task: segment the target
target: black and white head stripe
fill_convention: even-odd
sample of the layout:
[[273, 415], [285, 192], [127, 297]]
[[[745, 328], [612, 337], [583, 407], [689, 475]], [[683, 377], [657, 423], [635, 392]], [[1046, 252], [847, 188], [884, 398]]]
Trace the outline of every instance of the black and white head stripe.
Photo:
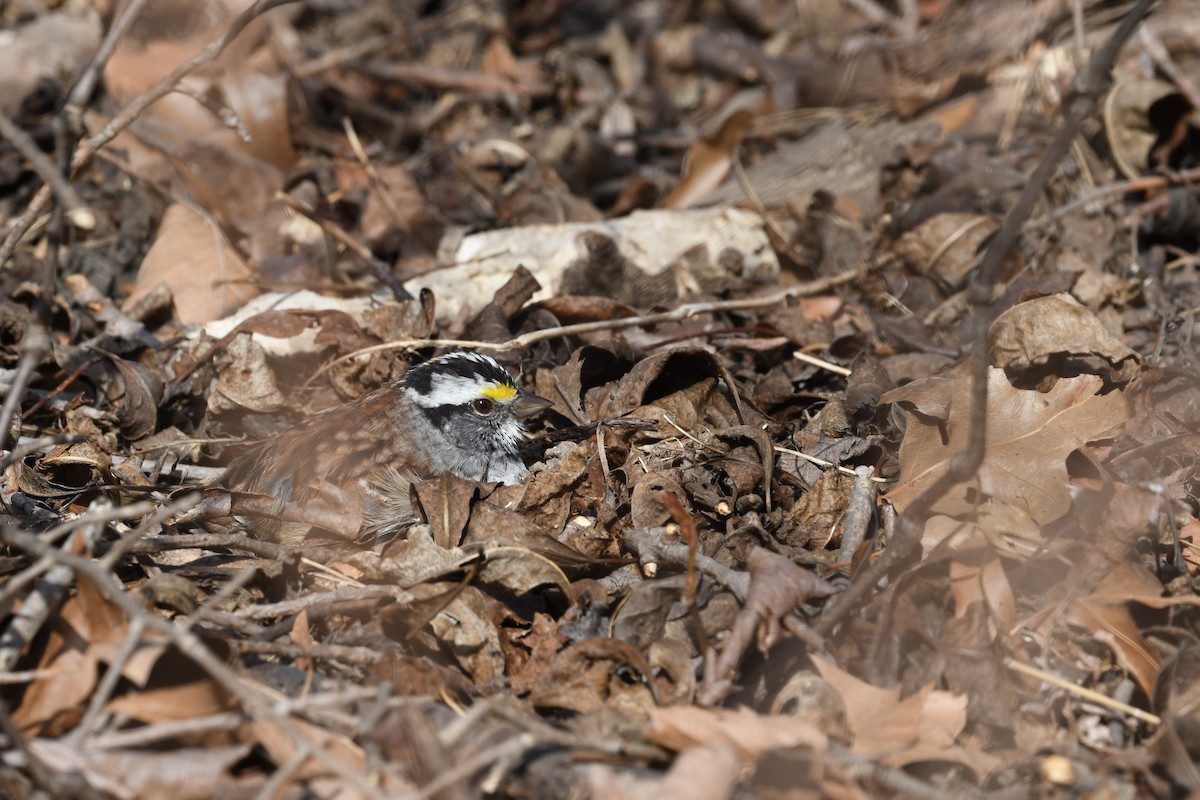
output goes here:
[[491, 357], [477, 353], [458, 352], [445, 355], [409, 369], [404, 378], [404, 386], [417, 404], [425, 408], [435, 408], [445, 406], [462, 406], [482, 397], [501, 402], [514, 399], [519, 393], [510, 375]]

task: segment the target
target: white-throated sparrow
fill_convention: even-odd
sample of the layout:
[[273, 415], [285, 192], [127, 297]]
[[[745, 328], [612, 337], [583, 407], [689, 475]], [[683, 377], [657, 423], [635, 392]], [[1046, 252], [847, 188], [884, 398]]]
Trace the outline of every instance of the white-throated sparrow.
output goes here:
[[314, 526], [347, 536], [370, 538], [392, 536], [415, 521], [410, 498], [411, 483], [446, 472], [468, 480], [515, 484], [523, 480], [528, 472], [517, 450], [523, 431], [521, 420], [549, 407], [550, 401], [522, 392], [495, 359], [479, 354], [457, 351], [410, 368], [401, 381], [372, 391], [346, 404], [328, 409], [238, 457], [215, 483], [242, 499], [233, 505], [233, 515], [259, 517], [254, 530], [273, 539], [294, 544]]

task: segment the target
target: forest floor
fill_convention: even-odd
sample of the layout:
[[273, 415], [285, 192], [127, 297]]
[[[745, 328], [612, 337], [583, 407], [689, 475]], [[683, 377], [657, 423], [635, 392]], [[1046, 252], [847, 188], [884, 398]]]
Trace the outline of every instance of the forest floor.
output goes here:
[[[0, 469], [0, 798], [578, 798], [1184, 797], [1200, 792], [1200, 385], [1194, 340], [1200, 309], [1200, 18], [1192, 1], [760, 0], [500, 2], [23, 0], [0, 9]], [[447, 476], [417, 482], [411, 499], [424, 522], [389, 540], [366, 540], [318, 525], [286, 544], [252, 521], [210, 525], [196, 511], [230, 496], [213, 483], [237, 455], [446, 351], [487, 352], [553, 406], [530, 425], [524, 486], [477, 484]]]

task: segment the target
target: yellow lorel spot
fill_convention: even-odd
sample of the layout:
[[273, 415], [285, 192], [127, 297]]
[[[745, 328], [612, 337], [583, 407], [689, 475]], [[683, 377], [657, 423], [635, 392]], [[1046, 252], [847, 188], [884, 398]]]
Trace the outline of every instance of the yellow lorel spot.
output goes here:
[[494, 400], [507, 400], [511, 399], [517, 395], [517, 390], [514, 386], [505, 384], [491, 384], [482, 388], [481, 393], [483, 396]]

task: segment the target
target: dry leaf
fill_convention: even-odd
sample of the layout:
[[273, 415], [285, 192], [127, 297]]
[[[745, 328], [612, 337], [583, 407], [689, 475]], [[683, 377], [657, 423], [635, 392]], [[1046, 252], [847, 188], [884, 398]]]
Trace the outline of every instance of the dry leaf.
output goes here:
[[808, 721], [792, 715], [759, 715], [748, 709], [706, 709], [688, 706], [650, 709], [645, 735], [648, 740], [678, 752], [721, 743], [731, 746], [742, 763], [752, 763], [772, 750], [799, 747], [806, 747], [821, 753], [827, 748], [827, 737]]
[[[1042, 526], [1064, 515], [1072, 502], [1066, 465], [1066, 456], [1092, 439], [1120, 424], [1128, 414], [1122, 393], [1099, 394], [1104, 381], [1090, 374], [1059, 380], [1049, 392], [1014, 389], [1001, 369], [989, 368], [988, 411], [985, 458], [978, 471], [969, 482], [954, 488], [932, 508], [935, 513], [957, 516], [972, 514], [985, 499], [1017, 506]], [[950, 460], [966, 446], [970, 431], [969, 381], [964, 377], [926, 379], [886, 393], [880, 402], [896, 403], [917, 413], [910, 413], [900, 451], [901, 474], [899, 486], [887, 496], [901, 512], [948, 468]]]
[[899, 688], [883, 689], [867, 684], [821, 658], [813, 658], [814, 664], [823, 677], [837, 688], [846, 705], [848, 722], [853, 736], [852, 748], [855, 753], [882, 759], [886, 763], [899, 766], [925, 760], [944, 760], [967, 764], [979, 774], [985, 774], [1001, 762], [993, 756], [955, 744], [967, 721], [967, 698], [927, 686], [902, 699]]
[[989, 330], [989, 357], [994, 366], [1007, 369], [1039, 366], [1053, 368], [1056, 374], [1062, 371], [1061, 361], [1072, 360], [1072, 371], [1077, 371], [1086, 365], [1093, 374], [1105, 373], [1113, 380], [1130, 380], [1138, 372], [1140, 360], [1136, 354], [1101, 324], [1100, 320], [1071, 296], [1063, 293], [1019, 303], [998, 316]]
[[731, 166], [734, 153], [757, 116], [756, 112], [749, 109], [740, 109], [725, 119], [714, 133], [697, 141], [689, 152], [683, 177], [663, 202], [663, 208], [680, 209], [690, 207], [721, 185]]
[[153, 245], [143, 260], [129, 302], [134, 303], [164, 283], [174, 296], [178, 316], [182, 322], [202, 323], [228, 315], [259, 292], [245, 283], [252, 275], [244, 260], [230, 244], [212, 216], [202, 214], [182, 204], [167, 207]]
[[116, 698], [105, 706], [106, 711], [124, 716], [147, 724], [194, 719], [218, 713], [231, 708], [231, 703], [225, 692], [209, 678], [189, 683], [161, 688], [153, 688]]

